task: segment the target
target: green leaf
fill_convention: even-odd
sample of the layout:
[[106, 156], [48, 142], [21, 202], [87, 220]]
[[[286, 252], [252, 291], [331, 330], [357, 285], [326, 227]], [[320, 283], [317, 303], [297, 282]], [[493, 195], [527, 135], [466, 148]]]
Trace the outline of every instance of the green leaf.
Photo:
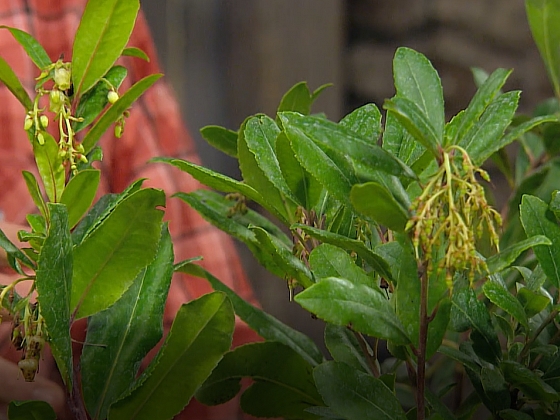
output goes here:
[[15, 271], [21, 275], [26, 275], [20, 266], [19, 261], [28, 267], [33, 268], [36, 266], [17, 246], [12, 243], [0, 228], [0, 247], [3, 248], [6, 252], [10, 265]]
[[[453, 133], [447, 142], [453, 145], [459, 144], [461, 140], [466, 134], [479, 120], [481, 116], [491, 102], [495, 99], [497, 95], [501, 94], [500, 90], [513, 70], [501, 69], [497, 69], [487, 78], [476, 92], [465, 111], [452, 120], [456, 127], [453, 127]], [[449, 129], [451, 124], [445, 128]]]
[[94, 121], [103, 110], [108, 103], [108, 94], [110, 90], [108, 82], [115, 88], [119, 88], [127, 73], [127, 69], [122, 66], [113, 66], [104, 76], [105, 80], [101, 80], [89, 91], [81, 97], [76, 112], [76, 117], [84, 119], [74, 123], [74, 129], [76, 133], [80, 131]]
[[511, 406], [511, 398], [508, 386], [501, 371], [495, 365], [486, 365], [482, 367], [480, 375], [481, 384], [488, 399], [495, 401], [497, 406], [494, 408], [505, 409]]
[[24, 170], [22, 173], [30, 195], [34, 202], [37, 207], [44, 217], [47, 213], [46, 204], [43, 197], [38, 183], [34, 175], [30, 172]]
[[292, 111], [307, 115], [310, 113], [312, 104], [323, 90], [332, 84], [326, 84], [319, 87], [312, 94], [306, 82], [299, 82], [290, 88], [290, 90], [283, 96], [276, 112]]
[[560, 44], [560, 31], [557, 23], [560, 18], [560, 5], [557, 1], [543, 0], [526, 0], [525, 3], [528, 21], [535, 42], [539, 50], [548, 72], [556, 96], [560, 98], [560, 52], [558, 48]]
[[12, 35], [16, 40], [24, 49], [29, 57], [38, 68], [42, 70], [52, 64], [48, 55], [42, 46], [33, 36], [22, 30], [2, 25], [0, 27], [9, 30]]
[[72, 79], [74, 86], [75, 95], [80, 96], [93, 87], [109, 70], [121, 55], [131, 35], [140, 5], [138, 0], [104, 0], [99, 2], [88, 2], [85, 9], [74, 39], [72, 58]]
[[356, 109], [342, 119], [338, 124], [353, 131], [365, 139], [369, 139], [373, 143], [375, 143], [381, 134], [382, 130], [382, 126], [381, 121], [382, 117], [379, 110], [375, 104], [367, 104]]
[[65, 172], [61, 157], [59, 155], [59, 148], [55, 139], [48, 132], [42, 132], [44, 143], [42, 146], [37, 140], [33, 140], [33, 150], [38, 170], [47, 196], [51, 202], [59, 202], [65, 186]]
[[436, 143], [440, 145], [442, 144], [445, 120], [443, 92], [440, 78], [437, 72], [427, 58], [422, 54], [409, 48], [402, 47], [397, 49], [394, 57], [393, 64], [394, 82], [398, 97], [407, 98], [414, 103], [434, 130]]
[[113, 306], [89, 318], [86, 343], [83, 349], [80, 363], [81, 369], [83, 394], [87, 409], [93, 419], [105, 419], [110, 405], [116, 401], [129, 387], [136, 377], [141, 362], [148, 352], [156, 345], [163, 335], [163, 318], [165, 303], [173, 272], [173, 248], [167, 226], [164, 225], [156, 257], [137, 277], [133, 284]]
[[71, 229], [75, 226], [90, 207], [95, 197], [100, 180], [100, 171], [95, 169], [89, 169], [78, 172], [70, 181], [66, 186], [59, 201], [68, 207], [69, 224]]
[[489, 280], [484, 283], [483, 288], [484, 293], [490, 301], [513, 317], [517, 321], [527, 328], [528, 328], [528, 320], [523, 307], [519, 301], [506, 289], [500, 284], [491, 280]]
[[378, 274], [385, 278], [390, 280], [393, 278], [388, 264], [383, 257], [370, 249], [361, 241], [349, 238], [345, 236], [301, 224], [295, 224], [290, 227], [291, 230], [296, 229], [300, 229], [311, 236], [323, 242], [334, 245], [346, 250], [356, 252], [358, 256], [368, 263], [376, 272]]
[[503, 410], [498, 413], [500, 417], [501, 418], [505, 420], [533, 420], [533, 417], [523, 412], [513, 409], [507, 409]]
[[68, 213], [65, 205], [49, 203], [48, 210], [50, 215], [48, 232], [40, 252], [37, 266], [35, 283], [37, 290], [41, 313], [45, 320], [45, 324], [49, 335], [49, 345], [62, 377], [68, 389], [72, 390], [72, 352], [70, 332], [70, 299], [72, 284], [72, 271], [73, 267], [72, 244], [68, 221]]
[[[86, 155], [90, 152], [96, 144], [100, 138], [107, 130], [132, 104], [137, 99], [163, 75], [160, 74], [153, 74], [146, 77], [137, 82], [114, 103], [107, 110], [96, 122], [90, 130], [86, 134], [82, 142]], [[121, 2], [126, 0], [117, 0]]]
[[8, 420], [56, 420], [56, 414], [51, 406], [46, 401], [11, 401], [8, 407]]
[[26, 111], [28, 111], [32, 108], [33, 104], [30, 98], [25, 89], [22, 85], [18, 78], [9, 65], [4, 59], [0, 57], [0, 80], [20, 102], [22, 104]]
[[480, 165], [495, 152], [502, 148], [517, 137], [503, 136], [504, 132], [511, 122], [517, 108], [520, 94], [520, 91], [511, 91], [498, 96], [491, 102], [482, 115], [478, 123], [472, 126], [470, 130], [466, 132], [463, 138], [459, 139], [459, 146], [466, 150], [475, 165]]
[[351, 190], [350, 197], [352, 204], [357, 211], [381, 224], [389, 229], [402, 232], [409, 218], [407, 209], [398, 203], [390, 192], [377, 182], [369, 182], [364, 184], [354, 185]]
[[198, 265], [190, 263], [185, 265], [181, 264], [177, 271], [197, 276], [205, 279], [210, 283], [214, 290], [225, 293], [232, 302], [235, 312], [247, 325], [261, 336], [264, 340], [279, 342], [289, 347], [296, 352], [305, 360], [313, 366], [316, 366], [324, 360], [323, 355], [316, 345], [310, 338], [298, 331], [293, 329], [262, 310], [253, 306], [244, 300], [238, 295], [210, 273]]
[[537, 373], [516, 362], [508, 360], [505, 360], [500, 363], [500, 367], [503, 372], [505, 379], [512, 385], [520, 390], [529, 398], [545, 402], [555, 402], [560, 400], [560, 394], [540, 378]]
[[357, 370], [359, 370], [365, 373], [371, 374], [371, 370], [360, 346], [358, 340], [364, 338], [357, 338], [353, 332], [347, 327], [330, 324], [326, 324], [324, 336], [325, 340], [325, 344], [331, 355], [334, 360], [340, 362], [345, 363]]
[[[407, 165], [411, 166], [420, 160], [424, 153], [428, 154], [431, 159], [433, 159], [433, 155], [429, 152], [427, 152], [425, 147], [420, 143], [414, 140], [412, 136], [399, 121], [397, 117], [392, 113], [388, 112], [386, 115], [385, 128], [382, 139], [382, 144], [383, 148], [394, 156], [402, 161]], [[422, 171], [414, 171], [418, 174]]]
[[335, 413], [348, 420], [378, 419], [383, 420], [406, 420], [406, 416], [397, 398], [389, 388], [379, 379], [355, 369], [346, 363], [336, 362], [326, 362], [315, 368], [313, 374], [317, 387], [325, 402]]
[[226, 354], [196, 395], [197, 400], [207, 405], [216, 405], [228, 401], [238, 393], [241, 387], [240, 378], [249, 377], [255, 381], [244, 393], [241, 397], [241, 408], [248, 414], [258, 417], [279, 417], [303, 419], [316, 419], [315, 416], [305, 411], [309, 406], [323, 406], [321, 397], [317, 391], [312, 376], [312, 366], [299, 355], [290, 348], [280, 343], [270, 342], [264, 342], [243, 345]]
[[544, 235], [536, 235], [524, 240], [518, 242], [511, 246], [488, 258], [486, 262], [488, 269], [488, 274], [492, 274], [500, 272], [508, 267], [525, 251], [533, 247], [540, 245], [551, 245], [551, 241]]
[[318, 202], [324, 190], [322, 184], [305, 169], [300, 163], [296, 157], [289, 140], [284, 133], [281, 133], [276, 140], [276, 153], [283, 177], [294, 198], [298, 201], [297, 202], [307, 210], [311, 210]]
[[140, 386], [136, 387], [130, 394], [110, 407], [108, 419], [113, 420], [138, 419], [170, 419], [181, 411], [218, 364], [231, 345], [235, 321], [233, 309], [228, 299], [223, 293], [214, 292], [183, 305], [177, 314], [164, 344], [152, 364], [148, 367], [146, 376], [140, 378]]
[[237, 147], [238, 133], [220, 126], [210, 125], [199, 129], [202, 136], [210, 145], [232, 157], [237, 158]]
[[556, 287], [560, 287], [560, 267], [557, 265], [560, 260], [560, 229], [553, 213], [545, 202], [538, 198], [530, 195], [525, 195], [522, 199], [520, 209], [521, 222], [528, 237], [539, 235], [544, 235], [552, 242], [552, 246], [543, 245], [535, 246], [533, 250], [544, 272]]
[[399, 345], [406, 345], [410, 343], [404, 328], [395, 314], [393, 309], [383, 292], [379, 289], [360, 284], [355, 284], [348, 280], [334, 277], [330, 277], [322, 280], [296, 295], [295, 301], [307, 310], [315, 314], [320, 318], [333, 324], [345, 326], [351, 324], [355, 330], [375, 337], [389, 340]]
[[474, 291], [471, 288], [467, 287], [454, 291], [452, 300], [451, 321], [455, 330], [460, 332], [465, 331], [470, 328], [474, 330], [470, 333], [473, 341], [473, 345], [478, 355], [491, 363], [495, 362], [501, 358], [501, 349], [497, 334], [493, 326], [487, 309], [483, 302], [479, 301]]
[[79, 318], [91, 315], [110, 306], [118, 300], [131, 284], [141, 269], [152, 260], [156, 252], [160, 234], [163, 211], [156, 207], [165, 205], [165, 196], [161, 190], [151, 189], [141, 189], [120, 202], [101, 224], [74, 249], [74, 269], [71, 305], [75, 317]]
[[279, 115], [283, 129], [293, 145], [294, 139], [301, 138], [310, 139], [321, 148], [324, 152], [328, 151], [337, 155], [353, 162], [362, 164], [373, 170], [378, 170], [399, 177], [415, 179], [416, 176], [409, 167], [389, 153], [376, 145], [376, 140], [364, 137], [341, 124], [338, 124], [316, 116], [304, 116], [300, 114], [289, 112], [284, 112]]
[[527, 317], [530, 318], [536, 315], [545, 309], [548, 305], [552, 303], [549, 297], [546, 296], [537, 292], [533, 291], [526, 287], [521, 287], [517, 293], [517, 297], [519, 301], [523, 307]]
[[149, 57], [142, 49], [135, 47], [125, 47], [122, 52], [122, 56], [127, 56], [139, 58], [147, 62], [151, 62]]

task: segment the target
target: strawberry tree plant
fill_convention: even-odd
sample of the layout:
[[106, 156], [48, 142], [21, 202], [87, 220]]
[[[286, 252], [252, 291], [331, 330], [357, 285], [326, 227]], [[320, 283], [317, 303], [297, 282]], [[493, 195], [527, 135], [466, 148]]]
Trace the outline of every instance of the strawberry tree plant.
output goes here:
[[[446, 122], [441, 80], [427, 57], [409, 48], [399, 48], [394, 55], [393, 70], [396, 95], [383, 103], [384, 115], [375, 104], [364, 105], [335, 123], [322, 114], [311, 114], [311, 106], [323, 87], [311, 92], [305, 83], [296, 84], [283, 98], [275, 116], [257, 115], [248, 117], [237, 131], [215, 126], [203, 127], [202, 134], [210, 144], [238, 160], [242, 180], [236, 180], [193, 163], [171, 158], [155, 159], [174, 165], [213, 189], [176, 194], [217, 227], [245, 243], [264, 268], [286, 280], [293, 300], [325, 323], [325, 343], [329, 353], [328, 360], [307, 337], [280, 324], [260, 309], [250, 306], [203, 269], [188, 262], [179, 269], [202, 277], [229, 296], [238, 315], [267, 340], [228, 351], [195, 396], [205, 404], [220, 404], [240, 392], [240, 377], [251, 377], [254, 383], [241, 394], [241, 407], [253, 416], [304, 419], [449, 419], [486, 418], [523, 420], [560, 418], [559, 350], [560, 216], [558, 173], [558, 112], [560, 57], [559, 0], [526, 0], [530, 26], [550, 74], [556, 98], [538, 107], [534, 116], [516, 115], [520, 91], [502, 91], [511, 70], [498, 69], [488, 75], [477, 72], [479, 86], [468, 107]], [[497, 163], [511, 187], [511, 197], [501, 211], [492, 207], [487, 196], [489, 174], [481, 166], [490, 159]], [[520, 143], [513, 161], [503, 148], [516, 141]], [[391, 355], [383, 361], [379, 356], [383, 342]], [[468, 378], [472, 392], [464, 391], [464, 376]], [[270, 218], [255, 210], [251, 203], [257, 203]]]
[[[121, 93], [119, 88], [128, 70], [115, 62], [123, 55], [147, 59], [144, 52], [127, 46], [139, 8], [138, 0], [90, 0], [86, 7], [75, 37], [71, 62], [61, 58], [53, 62], [40, 44], [30, 35], [18, 29], [3, 26], [21, 45], [37, 68], [36, 86], [31, 97], [8, 64], [0, 57], [0, 79], [26, 109], [22, 123], [34, 153], [39, 178], [26, 170], [22, 174], [38, 211], [28, 215], [29, 230], [19, 231], [19, 239], [28, 245], [20, 249], [0, 230], [0, 243], [15, 274], [14, 281], [0, 287], [0, 304], [8, 316], [1, 321], [12, 323], [12, 342], [22, 352], [19, 366], [26, 381], [33, 381], [40, 364], [43, 347], [49, 346], [65, 386], [70, 407], [76, 419], [137, 419], [170, 418], [180, 412], [231, 344], [234, 325], [234, 313], [228, 298], [222, 293], [212, 293], [182, 306], [177, 314], [170, 331], [152, 363], [138, 376], [141, 361], [162, 337], [164, 306], [174, 268], [173, 247], [166, 223], [162, 223], [165, 196], [162, 190], [142, 187], [141, 179], [119, 194], [108, 194], [94, 202], [101, 175], [92, 163], [102, 158], [102, 150], [97, 144], [103, 133], [112, 128], [118, 139], [122, 133], [129, 108], [138, 97], [160, 78], [160, 74], [149, 75]], [[8, 410], [8, 418], [56, 418], [52, 408], [42, 401], [12, 402]], [[87, 333], [79, 359], [74, 353], [70, 331], [73, 324], [87, 317]], [[26, 293], [16, 294], [15, 285], [25, 285]]]

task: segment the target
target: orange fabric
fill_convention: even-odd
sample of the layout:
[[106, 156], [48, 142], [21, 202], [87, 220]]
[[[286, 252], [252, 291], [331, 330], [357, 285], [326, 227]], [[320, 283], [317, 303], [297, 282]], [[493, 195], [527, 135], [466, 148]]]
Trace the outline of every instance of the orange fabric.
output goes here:
[[[101, 141], [104, 153], [104, 160], [99, 166], [102, 171], [101, 193], [120, 192], [136, 179], [148, 178], [144, 185], [164, 189], [168, 196], [177, 191], [191, 191], [200, 188], [200, 184], [188, 175], [168, 165], [146, 163], [153, 156], [173, 156], [195, 162], [199, 160], [192, 141], [183, 125], [177, 103], [165, 81], [160, 80], [134, 105], [127, 120], [123, 137], [117, 140], [110, 132]], [[167, 199], [165, 220], [169, 220], [177, 261], [201, 255], [205, 258], [201, 264], [247, 300], [255, 301], [252, 290], [245, 276], [230, 238], [204, 221], [198, 214], [178, 199]], [[26, 214], [34, 212], [35, 208], [21, 174], [22, 169], [36, 172], [30, 144], [22, 128], [25, 114], [23, 107], [4, 86], [0, 86], [0, 178], [4, 184], [0, 188], [0, 209], [6, 222], [24, 223]], [[86, 2], [85, 0], [0, 0], [0, 25], [13, 26], [30, 33], [42, 44], [53, 61], [63, 53], [66, 61], [71, 59], [73, 37]], [[144, 17], [140, 15], [129, 45], [139, 47], [150, 56], [151, 62], [129, 57], [120, 59], [129, 72], [121, 91], [147, 75], [160, 72], [153, 43]], [[0, 29], [0, 56], [10, 64], [30, 94], [39, 72], [7, 30]], [[167, 330], [180, 305], [212, 290], [204, 280], [186, 276], [176, 276], [173, 280], [165, 311], [165, 326]], [[211, 410], [197, 408], [190, 418], [234, 419], [233, 407], [229, 406]], [[258, 339], [256, 335], [244, 325], [238, 324], [234, 341], [239, 344]], [[0, 338], [0, 355], [9, 341], [6, 335], [8, 325], [3, 325], [4, 338]], [[41, 374], [45, 373], [46, 368], [42, 365]]]

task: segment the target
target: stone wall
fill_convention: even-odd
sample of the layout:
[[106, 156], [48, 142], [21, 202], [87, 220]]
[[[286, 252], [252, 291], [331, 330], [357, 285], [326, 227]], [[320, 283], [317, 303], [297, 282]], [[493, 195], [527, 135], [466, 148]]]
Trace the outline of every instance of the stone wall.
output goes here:
[[540, 100], [552, 95], [551, 88], [527, 23], [523, 0], [347, 0], [346, 5], [348, 38], [344, 69], [347, 97], [346, 108], [350, 109], [365, 102], [382, 103], [384, 99], [394, 94], [391, 72], [392, 59], [395, 49], [400, 46], [408, 46], [425, 54], [432, 62], [438, 71], [442, 80], [448, 113], [453, 114], [466, 106], [475, 90], [470, 67], [480, 67], [489, 72], [499, 67], [515, 69], [505, 89], [523, 89], [521, 108], [527, 110]]

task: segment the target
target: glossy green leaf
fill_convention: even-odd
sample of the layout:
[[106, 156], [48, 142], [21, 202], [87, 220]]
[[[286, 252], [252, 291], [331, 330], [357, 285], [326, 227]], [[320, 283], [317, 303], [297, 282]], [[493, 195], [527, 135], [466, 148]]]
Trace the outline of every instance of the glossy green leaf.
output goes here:
[[313, 374], [318, 389], [327, 405], [338, 415], [349, 420], [377, 419], [384, 420], [406, 420], [406, 416], [395, 394], [379, 379], [355, 369], [347, 364], [336, 361], [332, 362], [326, 362], [314, 369]]
[[74, 122], [74, 129], [77, 133], [93, 122], [108, 104], [108, 95], [110, 88], [107, 82], [117, 89], [120, 86], [127, 74], [127, 69], [122, 66], [114, 66], [104, 75], [103, 79], [96, 83], [94, 87], [80, 98], [80, 101], [76, 110], [76, 117], [84, 119], [81, 121]]
[[560, 44], [560, 31], [557, 23], [560, 18], [560, 4], [554, 0], [526, 0], [525, 3], [528, 21], [535, 42], [539, 50], [545, 65], [555, 92], [556, 96], [560, 98], [560, 52], [558, 48]]
[[138, 0], [104, 0], [97, 2], [88, 2], [85, 9], [74, 39], [72, 58], [72, 78], [75, 94], [81, 96], [94, 86], [109, 70], [121, 55], [129, 39], [136, 20], [140, 5]]
[[356, 252], [358, 256], [368, 263], [376, 272], [378, 274], [387, 279], [392, 279], [391, 271], [389, 266], [382, 256], [378, 254], [369, 248], [361, 241], [349, 238], [345, 236], [337, 234], [305, 225], [299, 224], [295, 224], [290, 227], [290, 229], [300, 229], [311, 236], [323, 242], [334, 245], [346, 250]]
[[67, 208], [62, 204], [48, 203], [48, 210], [50, 215], [48, 232], [40, 252], [37, 266], [35, 283], [41, 310], [49, 336], [49, 345], [62, 377], [68, 389], [72, 389], [72, 352], [70, 332], [70, 298], [73, 279], [72, 274], [73, 268], [72, 242], [70, 234]]
[[503, 136], [506, 129], [510, 124], [517, 108], [520, 95], [520, 91], [511, 91], [498, 96], [491, 102], [482, 115], [478, 123], [472, 126], [470, 130], [459, 140], [459, 145], [467, 151], [471, 159], [475, 165], [480, 165], [495, 152], [505, 146], [517, 137], [512, 138], [507, 136]]
[[326, 346], [334, 360], [340, 362], [345, 363], [352, 367], [365, 373], [371, 374], [370, 368], [358, 341], [363, 338], [356, 337], [354, 333], [347, 327], [327, 323], [325, 327], [324, 337]]
[[560, 228], [552, 211], [550, 211], [547, 204], [539, 198], [529, 195], [525, 195], [522, 200], [520, 208], [520, 215], [522, 224], [527, 236], [542, 235], [546, 236], [552, 243], [552, 245], [540, 245], [533, 248], [535, 254], [543, 270], [556, 287], [560, 287], [560, 267], [557, 265], [560, 260]]
[[263, 203], [264, 201], [260, 193], [247, 184], [213, 171], [202, 166], [183, 160], [172, 158], [158, 157], [150, 160], [156, 163], [161, 162], [170, 164], [189, 174], [194, 178], [203, 184], [213, 189], [226, 193], [233, 193], [237, 192], [258, 203]]
[[90, 207], [96, 195], [98, 186], [100, 181], [100, 171], [95, 169], [89, 169], [80, 172], [74, 176], [66, 186], [60, 199], [61, 203], [66, 205], [68, 209], [69, 225], [71, 229], [75, 226]]
[[404, 97], [397, 96], [391, 99], [385, 100], [383, 107], [397, 119], [414, 139], [431, 152], [434, 157], [439, 156], [438, 148], [441, 144], [441, 140], [438, 133], [429, 120], [416, 103], [411, 100]]
[[24, 179], [29, 193], [35, 204], [43, 216], [47, 214], [46, 204], [43, 197], [37, 180], [34, 175], [30, 172], [24, 170], [22, 173]]
[[451, 321], [452, 325], [455, 330], [461, 332], [472, 328], [471, 337], [473, 341], [473, 346], [479, 356], [492, 363], [501, 358], [501, 349], [497, 334], [493, 326], [487, 309], [483, 302], [479, 301], [474, 291], [471, 288], [467, 287], [454, 291], [452, 300]]
[[107, 130], [132, 104], [135, 101], [163, 75], [159, 74], [153, 74], [146, 77], [137, 82], [128, 90], [113, 104], [106, 111], [96, 122], [90, 130], [86, 134], [82, 142], [86, 155], [94, 148], [100, 138]]
[[225, 293], [232, 302], [236, 315], [240, 317], [247, 325], [261, 336], [264, 340], [279, 342], [289, 347], [296, 352], [305, 360], [313, 366], [315, 366], [324, 360], [323, 355], [316, 345], [310, 338], [298, 331], [293, 329], [262, 310], [252, 305], [244, 300], [231, 289], [207, 271], [198, 265], [190, 263], [185, 265], [181, 264], [178, 271], [183, 272], [206, 279], [210, 283], [214, 290]]
[[488, 258], [486, 262], [488, 269], [488, 273], [491, 274], [497, 273], [507, 268], [525, 251], [535, 246], [542, 245], [551, 245], [551, 241], [544, 235], [536, 235], [524, 240], [520, 241], [513, 245]]
[[156, 345], [163, 335], [163, 318], [165, 303], [173, 272], [173, 248], [167, 226], [164, 226], [155, 259], [138, 275], [133, 284], [113, 306], [89, 318], [86, 343], [83, 349], [80, 363], [83, 394], [87, 409], [93, 419], [105, 419], [110, 405], [124, 393], [134, 381], [141, 362], [148, 352]]
[[284, 94], [278, 107], [277, 112], [292, 111], [307, 115], [311, 112], [311, 107], [314, 102], [322, 91], [332, 85], [326, 84], [321, 86], [312, 93], [309, 88], [306, 82], [299, 82], [293, 86]]
[[405, 345], [410, 343], [404, 328], [395, 313], [385, 294], [378, 288], [374, 288], [360, 284], [355, 284], [348, 280], [334, 277], [330, 277], [322, 280], [296, 295], [295, 300], [303, 307], [325, 321], [338, 325], [346, 326], [351, 324], [355, 330], [372, 336], [389, 340], [396, 344]]
[[363, 136], [344, 126], [316, 116], [303, 116], [299, 114], [290, 112], [284, 112], [279, 115], [283, 129], [293, 145], [294, 138], [301, 138], [310, 139], [324, 151], [328, 150], [354, 162], [358, 162], [371, 168], [399, 177], [416, 178], [416, 176], [409, 167], [389, 153], [376, 145], [376, 141]]
[[148, 368], [144, 377], [140, 378], [139, 385], [128, 395], [110, 407], [108, 419], [113, 420], [138, 419], [170, 419], [181, 411], [201, 385], [208, 377], [231, 346], [235, 320], [232, 304], [223, 293], [214, 292], [183, 305], [177, 314], [166, 339], [156, 358]]
[[44, 143], [42, 146], [37, 140], [33, 140], [33, 150], [38, 170], [47, 196], [51, 202], [59, 202], [65, 186], [65, 178], [66, 174], [59, 152], [59, 148], [55, 139], [48, 132], [42, 132]]
[[[412, 136], [399, 121], [397, 117], [392, 113], [386, 113], [385, 128], [383, 132], [382, 143], [383, 149], [402, 161], [407, 165], [411, 166], [419, 161], [425, 152], [433, 159], [433, 155], [429, 152], [427, 152], [425, 147], [420, 143], [414, 140]], [[422, 171], [414, 171], [418, 174]]]
[[0, 57], [0, 82], [4, 84], [10, 91], [16, 99], [18, 99], [25, 109], [27, 112], [32, 108], [33, 104], [30, 98], [25, 89], [22, 85], [18, 78], [9, 65], [4, 59]]
[[545, 309], [549, 305], [552, 303], [549, 297], [546, 296], [537, 292], [533, 291], [526, 287], [521, 287], [517, 293], [517, 297], [523, 308], [528, 318], [530, 318], [536, 315]]
[[511, 400], [509, 388], [501, 371], [496, 366], [488, 364], [482, 367], [480, 375], [481, 384], [488, 399], [494, 400], [498, 406], [495, 408], [505, 409], [511, 406]]
[[157, 207], [165, 205], [165, 196], [161, 190], [151, 189], [141, 189], [120, 202], [101, 224], [74, 249], [74, 267], [71, 306], [75, 318], [88, 316], [107, 308], [117, 301], [133, 282], [139, 271], [149, 263], [155, 255], [160, 234], [163, 211]]
[[206, 126], [200, 129], [200, 132], [203, 138], [213, 147], [235, 158], [237, 157], [237, 145], [238, 133], [220, 126], [210, 125], [211, 126]]
[[[455, 124], [452, 135], [449, 135], [449, 143], [454, 145], [460, 143], [462, 139], [479, 120], [483, 113], [489, 105], [501, 92], [500, 90], [513, 70], [501, 69], [497, 69], [486, 79], [476, 92], [465, 111], [461, 113], [458, 119], [454, 119], [452, 124]], [[446, 129], [452, 125], [450, 124]]]
[[403, 232], [409, 217], [407, 209], [398, 203], [390, 192], [376, 182], [370, 182], [363, 184], [355, 185], [352, 187], [350, 197], [352, 204], [356, 210], [366, 216], [371, 218], [380, 224], [392, 230]]
[[236, 395], [241, 388], [240, 379], [244, 377], [251, 377], [255, 382], [241, 395], [241, 407], [248, 414], [258, 417], [279, 417], [303, 419], [316, 419], [316, 417], [304, 410], [310, 406], [323, 406], [321, 397], [317, 391], [312, 376], [312, 366], [297, 353], [290, 348], [280, 343], [270, 342], [262, 342], [243, 345], [226, 354], [196, 395], [196, 399], [207, 405], [216, 405], [228, 401]]
[[483, 290], [485, 295], [490, 301], [510, 315], [517, 321], [527, 328], [528, 328], [528, 320], [522, 305], [506, 288], [494, 281], [488, 280], [483, 286]]
[[22, 275], [26, 275], [22, 269], [20, 263], [20, 261], [25, 265], [31, 268], [35, 267], [35, 264], [20, 249], [10, 241], [4, 232], [0, 228], [0, 247], [6, 251], [8, 262], [13, 269], [18, 273]]
[[435, 131], [436, 144], [441, 144], [443, 139], [443, 132], [445, 121], [443, 92], [440, 78], [437, 72], [427, 58], [422, 54], [409, 48], [402, 47], [397, 49], [393, 62], [393, 69], [395, 88], [399, 97], [406, 98], [414, 103]]
[[372, 143], [376, 143], [382, 131], [382, 126], [381, 121], [382, 117], [379, 110], [375, 104], [367, 104], [356, 109], [344, 117], [339, 123], [342, 126], [358, 134], [365, 139], [369, 139]]
[[283, 177], [294, 198], [301, 206], [307, 210], [311, 210], [318, 202], [323, 192], [323, 185], [305, 169], [297, 159], [289, 141], [285, 134], [281, 132], [276, 141], [276, 153]]
[[46, 401], [11, 401], [8, 407], [8, 420], [56, 420], [56, 414], [51, 406]]
[[51, 61], [48, 55], [40, 43], [30, 34], [22, 30], [15, 28], [2, 25], [0, 27], [9, 30], [12, 35], [16, 40], [24, 49], [29, 57], [38, 68], [42, 70], [50, 65]]
[[148, 55], [142, 49], [135, 47], [125, 47], [122, 52], [122, 56], [127, 56], [132, 57], [139, 58], [147, 62], [150, 62], [150, 59]]
[[526, 367], [516, 362], [508, 360], [500, 362], [500, 367], [503, 372], [505, 379], [512, 385], [524, 393], [529, 398], [545, 402], [555, 402], [560, 400], [560, 394], [553, 388], [540, 378], [537, 372], [532, 371]]

